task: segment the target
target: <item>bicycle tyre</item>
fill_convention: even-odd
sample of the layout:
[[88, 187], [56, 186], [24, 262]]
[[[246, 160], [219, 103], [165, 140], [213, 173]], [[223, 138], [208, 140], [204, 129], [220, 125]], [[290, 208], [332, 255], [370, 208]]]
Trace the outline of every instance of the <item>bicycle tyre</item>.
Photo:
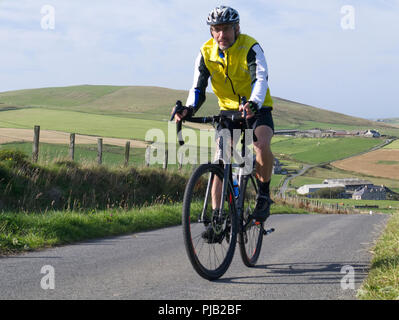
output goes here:
[[200, 276], [208, 280], [215, 280], [219, 278], [226, 272], [230, 265], [233, 258], [237, 240], [238, 226], [238, 219], [236, 211], [233, 188], [230, 181], [228, 184], [227, 196], [226, 197], [228, 201], [224, 201], [225, 205], [225, 226], [219, 235], [222, 238], [222, 242], [210, 243], [208, 239], [203, 239], [203, 233], [212, 222], [212, 212], [211, 197], [209, 193], [206, 210], [203, 209], [206, 196], [203, 185], [205, 180], [207, 186], [211, 175], [217, 175], [222, 181], [223, 177], [223, 167], [215, 164], [203, 164], [195, 169], [186, 186], [183, 202], [182, 219], [184, 243], [188, 257], [193, 267]]
[[[256, 264], [260, 254], [263, 240], [263, 232], [264, 222], [255, 224], [255, 221], [251, 221], [248, 225], [248, 216], [253, 213], [253, 211], [256, 205], [256, 199], [257, 189], [256, 182], [253, 176], [248, 176], [248, 178], [244, 180], [244, 185], [239, 192], [243, 192], [243, 200], [242, 211], [240, 215], [240, 225], [239, 240], [240, 252], [243, 263], [248, 267], [254, 267]], [[245, 224], [248, 226], [244, 229]]]

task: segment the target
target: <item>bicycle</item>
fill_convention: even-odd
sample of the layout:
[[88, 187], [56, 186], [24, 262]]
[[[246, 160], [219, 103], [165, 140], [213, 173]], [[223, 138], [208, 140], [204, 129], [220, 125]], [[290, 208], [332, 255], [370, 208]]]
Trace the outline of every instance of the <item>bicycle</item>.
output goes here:
[[[257, 185], [253, 170], [246, 170], [244, 158], [249, 155], [249, 149], [245, 142], [247, 121], [244, 117], [231, 118], [221, 115], [206, 117], [192, 117], [183, 121], [202, 123], [220, 124], [225, 128], [228, 121], [239, 124], [243, 133], [241, 139], [241, 162], [237, 164], [232, 164], [219, 155], [217, 161], [199, 165], [193, 172], [186, 186], [183, 200], [182, 217], [183, 233], [185, 246], [188, 257], [193, 267], [200, 276], [209, 280], [215, 280], [221, 277], [228, 269], [232, 261], [238, 239], [242, 261], [247, 267], [254, 267], [259, 257], [263, 240], [263, 236], [275, 232], [274, 228], [264, 230], [264, 222], [257, 222], [250, 217], [256, 205]], [[219, 212], [212, 211], [211, 200], [211, 190], [215, 177], [219, 178], [222, 184]], [[177, 126], [177, 134], [180, 146], [184, 144], [181, 131], [182, 121], [178, 121]], [[175, 111], [170, 121], [182, 107], [181, 102], [177, 101]], [[238, 169], [237, 178], [237, 185], [233, 177], [233, 168]], [[223, 136], [219, 140], [219, 150], [223, 150]], [[252, 168], [255, 168], [255, 156], [252, 156], [251, 161]], [[253, 135], [255, 141], [257, 136]]]

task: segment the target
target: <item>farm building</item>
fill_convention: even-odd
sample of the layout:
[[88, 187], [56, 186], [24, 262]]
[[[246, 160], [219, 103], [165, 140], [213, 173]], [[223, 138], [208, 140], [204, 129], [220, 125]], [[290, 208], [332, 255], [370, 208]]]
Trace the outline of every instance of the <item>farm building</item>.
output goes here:
[[283, 171], [280, 161], [276, 158], [274, 158], [273, 173], [274, 174], [282, 174], [283, 172]]
[[334, 184], [316, 184], [304, 185], [297, 189], [297, 193], [303, 195], [314, 192], [320, 189], [327, 188], [336, 188], [341, 187], [345, 188], [345, 185], [343, 184], [338, 183]]
[[299, 133], [299, 130], [292, 129], [294, 130], [288, 129], [284, 129], [280, 130], [277, 130], [273, 133], [276, 135], [294, 136], [295, 136], [298, 131]]
[[386, 200], [386, 189], [382, 186], [376, 186], [368, 187], [370, 186], [366, 186], [361, 189], [357, 191], [353, 192], [352, 199], [359, 200]]
[[345, 187], [346, 191], [355, 191], [366, 186], [371, 187], [373, 186], [373, 183], [367, 180], [364, 180], [356, 178], [343, 178], [341, 179], [326, 179], [322, 182], [325, 184], [343, 184]]
[[364, 135], [366, 137], [373, 137], [377, 138], [381, 136], [379, 132], [375, 130], [369, 130], [365, 132]]
[[343, 130], [336, 130], [338, 131], [334, 131], [334, 136], [338, 137], [342, 136], [346, 136], [348, 135], [347, 131]]
[[294, 135], [297, 137], [303, 137], [318, 138], [322, 137], [322, 131], [319, 129], [313, 129], [311, 130], [299, 131]]
[[348, 197], [348, 198], [352, 197], [353, 193], [364, 188], [373, 188], [374, 184], [368, 180], [364, 180], [356, 178], [345, 178], [343, 179], [325, 179], [322, 184], [317, 184], [305, 185], [297, 189], [297, 193], [304, 195], [310, 193], [314, 192], [320, 189], [327, 188], [335, 188], [340, 187], [345, 188], [345, 193], [344, 197]]

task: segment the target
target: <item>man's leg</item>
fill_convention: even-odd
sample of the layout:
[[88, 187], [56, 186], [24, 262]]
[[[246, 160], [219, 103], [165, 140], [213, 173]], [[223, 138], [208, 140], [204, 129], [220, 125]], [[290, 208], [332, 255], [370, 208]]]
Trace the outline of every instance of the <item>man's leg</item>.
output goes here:
[[[214, 179], [212, 186], [211, 192], [212, 198], [212, 209], [219, 209], [220, 207], [222, 189], [223, 185], [221, 179], [218, 178], [220, 177], [215, 176]], [[231, 145], [232, 141], [231, 137], [231, 133], [229, 130], [225, 129], [226, 130], [221, 130], [219, 133], [223, 138], [226, 144], [225, 148], [227, 149], [223, 151], [222, 152], [222, 156], [227, 158], [224, 160], [229, 162], [233, 160], [232, 159], [231, 155], [228, 150], [231, 150]], [[219, 138], [218, 138], [216, 142], [216, 146], [217, 150], [216, 149], [214, 161], [218, 161], [220, 154]], [[237, 141], [234, 141], [234, 148]]]
[[258, 140], [254, 144], [254, 149], [256, 153], [256, 158], [257, 162], [256, 166], [257, 178], [261, 183], [270, 183], [274, 161], [274, 157], [272, 153], [270, 145], [273, 135], [273, 131], [270, 127], [265, 125], [261, 125], [255, 129], [255, 134]]
[[212, 200], [212, 209], [215, 210], [215, 209], [219, 209], [220, 205], [222, 188], [222, 181], [216, 176], [215, 175], [214, 180], [212, 186], [211, 192]]
[[274, 159], [270, 146], [273, 135], [273, 131], [268, 125], [261, 125], [255, 129], [255, 133], [257, 140], [254, 144], [254, 150], [256, 153], [256, 159], [257, 161], [256, 168], [258, 187], [258, 198], [256, 207], [254, 213], [254, 218], [259, 221], [263, 221], [270, 215], [270, 206], [272, 202], [270, 198], [270, 182], [272, 174]]

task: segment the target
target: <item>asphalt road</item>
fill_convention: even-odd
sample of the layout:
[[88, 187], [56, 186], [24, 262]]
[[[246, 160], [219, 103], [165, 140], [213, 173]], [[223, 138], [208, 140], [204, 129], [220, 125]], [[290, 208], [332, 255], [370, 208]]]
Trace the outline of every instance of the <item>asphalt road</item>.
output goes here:
[[[368, 215], [289, 215], [272, 215], [266, 225], [276, 228], [275, 232], [265, 237], [264, 244], [257, 268], [244, 267], [237, 249], [232, 265], [222, 279], [210, 282], [199, 277], [191, 267], [184, 248], [180, 226], [153, 231], [87, 242], [19, 255], [0, 259], [0, 299], [166, 299], [170, 300], [191, 299], [258, 299], [262, 300], [283, 299], [355, 299], [356, 290], [365, 278], [371, 257], [370, 249], [384, 227], [388, 216], [380, 214]], [[341, 283], [349, 274], [345, 270], [353, 271], [354, 290], [350, 286], [350, 279], [342, 283], [349, 284], [349, 288], [342, 287]]]

